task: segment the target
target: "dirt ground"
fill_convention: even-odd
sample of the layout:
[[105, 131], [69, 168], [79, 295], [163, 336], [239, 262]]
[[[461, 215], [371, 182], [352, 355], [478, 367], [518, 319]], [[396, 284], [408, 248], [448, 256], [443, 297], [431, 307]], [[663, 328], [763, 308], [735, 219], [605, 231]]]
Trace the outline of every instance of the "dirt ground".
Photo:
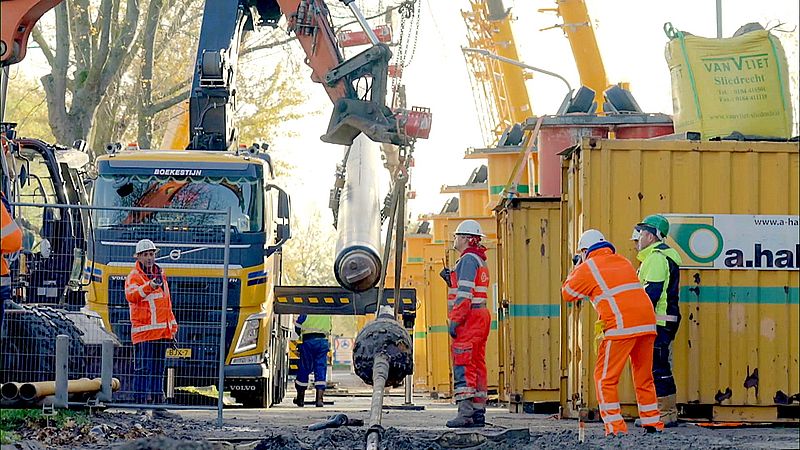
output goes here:
[[[176, 411], [179, 417], [163, 419], [132, 411], [110, 410], [93, 414], [88, 424], [67, 424], [58, 429], [42, 426], [20, 432], [21, 440], [2, 449], [85, 448], [89, 449], [108, 448], [123, 450], [161, 449], [170, 450], [219, 449], [292, 450], [309, 449], [320, 450], [363, 449], [366, 426], [312, 431], [307, 430], [308, 425], [325, 420], [330, 414], [343, 413], [354, 419], [368, 420], [369, 399], [366, 389], [351, 389], [352, 396], [329, 396], [326, 400], [334, 403], [323, 408], [296, 408], [288, 397], [281, 405], [266, 410], [250, 409], [225, 409], [222, 428], [216, 427], [216, 411]], [[656, 435], [649, 435], [630, 424], [629, 435], [616, 438], [604, 438], [601, 423], [586, 423], [585, 443], [579, 443], [577, 422], [573, 420], [558, 420], [545, 415], [513, 414], [500, 407], [488, 409], [487, 420], [492, 425], [480, 430], [452, 431], [443, 426], [446, 420], [455, 415], [455, 406], [447, 402], [415, 397], [414, 404], [426, 407], [421, 411], [390, 409], [384, 411], [382, 421], [385, 431], [382, 442], [383, 449], [565, 449], [635, 448], [728, 449], [800, 449], [800, 428], [761, 428], [708, 429], [691, 424], [682, 424]], [[399, 390], [385, 400], [387, 405], [398, 406], [404, 402]]]

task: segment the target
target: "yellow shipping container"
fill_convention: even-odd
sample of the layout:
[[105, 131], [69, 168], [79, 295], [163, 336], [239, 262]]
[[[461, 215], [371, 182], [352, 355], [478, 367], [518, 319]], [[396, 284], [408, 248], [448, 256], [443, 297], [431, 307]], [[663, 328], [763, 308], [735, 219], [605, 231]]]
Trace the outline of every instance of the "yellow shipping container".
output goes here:
[[426, 301], [423, 310], [427, 327], [426, 343], [427, 355], [427, 373], [428, 386], [432, 396], [436, 397], [440, 395], [447, 397], [452, 396], [452, 390], [450, 356], [450, 346], [447, 321], [447, 286], [438, 274], [443, 269], [443, 262], [447, 257], [444, 243], [433, 243], [424, 245], [423, 251], [424, 259], [424, 297]]
[[[584, 139], [580, 147], [567, 158], [563, 180], [566, 204], [562, 211], [564, 249], [562, 266], [566, 266], [581, 231], [591, 228], [599, 228], [616, 247], [618, 252], [635, 262], [635, 250], [630, 238], [633, 225], [650, 213], [670, 214], [671, 228], [668, 243], [685, 254], [681, 274], [681, 306], [682, 322], [674, 344], [674, 372], [682, 416], [720, 420], [757, 421], [798, 420], [798, 406], [785, 406], [786, 397], [797, 393], [800, 382], [800, 352], [798, 276], [798, 221], [800, 148], [797, 143], [614, 140]], [[568, 384], [561, 396], [565, 414], [575, 416], [580, 408], [598, 409], [592, 374], [596, 356], [592, 324], [597, 316], [589, 304], [567, 309], [562, 328], [567, 351]], [[620, 380], [620, 400], [625, 414], [635, 415], [635, 397], [628, 373]], [[778, 242], [782, 249], [762, 250], [767, 242]], [[689, 235], [679, 231], [695, 228]]]
[[501, 363], [500, 383], [504, 393], [501, 398], [508, 401], [511, 412], [558, 412], [561, 375], [560, 315], [561, 234], [560, 198], [520, 198], [513, 200], [498, 212], [498, 247], [499, 251], [498, 297], [504, 299], [501, 305]]

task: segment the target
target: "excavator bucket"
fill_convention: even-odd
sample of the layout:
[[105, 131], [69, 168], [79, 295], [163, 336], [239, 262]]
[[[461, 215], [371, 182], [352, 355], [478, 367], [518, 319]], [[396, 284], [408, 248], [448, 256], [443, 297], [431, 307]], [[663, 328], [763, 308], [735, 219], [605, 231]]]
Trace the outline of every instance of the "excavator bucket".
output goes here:
[[371, 141], [401, 145], [408, 145], [417, 138], [427, 139], [430, 132], [432, 117], [429, 109], [413, 107], [411, 111], [402, 109], [395, 112], [366, 101], [342, 98], [336, 101], [329, 125], [327, 133], [320, 138], [325, 142], [342, 145], [351, 145], [353, 141], [360, 133], [364, 133]]

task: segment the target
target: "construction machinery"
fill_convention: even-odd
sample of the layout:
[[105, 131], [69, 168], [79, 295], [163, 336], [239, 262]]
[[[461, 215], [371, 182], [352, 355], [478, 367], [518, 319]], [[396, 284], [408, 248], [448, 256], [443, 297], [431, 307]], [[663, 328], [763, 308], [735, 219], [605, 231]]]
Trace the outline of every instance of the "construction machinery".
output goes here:
[[[209, 343], [221, 339], [219, 330], [207, 329], [220, 315], [220, 292], [228, 291], [223, 348], [225, 386], [238, 401], [248, 406], [267, 407], [282, 400], [288, 379], [288, 337], [291, 326], [289, 314], [362, 314], [373, 311], [390, 296], [374, 289], [380, 269], [376, 247], [368, 250], [366, 274], [359, 261], [365, 260], [365, 247], [357, 243], [359, 235], [379, 233], [381, 209], [372, 208], [369, 218], [347, 199], [361, 198], [359, 204], [370, 203], [360, 195], [367, 187], [345, 178], [344, 189], [355, 195], [343, 195], [339, 223], [351, 233], [343, 238], [342, 250], [355, 252], [355, 256], [343, 256], [337, 276], [344, 287], [280, 287], [282, 246], [291, 236], [289, 194], [271, 183], [272, 165], [266, 145], [241, 146], [235, 121], [237, 58], [244, 33], [266, 26], [276, 26], [282, 16], [305, 50], [313, 81], [321, 83], [335, 106], [323, 142], [345, 145], [358, 144], [372, 152], [381, 152], [376, 143], [407, 148], [418, 138], [426, 138], [430, 128], [430, 112], [418, 109], [390, 109], [385, 105], [390, 49], [378, 40], [352, 0], [345, 0], [373, 45], [346, 61], [340, 53], [326, 4], [320, 0], [224, 0], [206, 2], [200, 34], [195, 73], [189, 102], [187, 150], [153, 150], [111, 145], [96, 162], [98, 176], [91, 201], [96, 208], [119, 208], [97, 212], [94, 222], [94, 244], [89, 252], [87, 267], [91, 267], [88, 305], [124, 343], [128, 342], [130, 323], [122, 284], [132, 265], [132, 246], [137, 239], [150, 238], [160, 248], [172, 292], [185, 292], [183, 308], [176, 309], [178, 353], [187, 357], [171, 360], [177, 387], [216, 384], [216, 357], [207, 357], [206, 362], [194, 360], [191, 355], [220, 355]], [[198, 215], [177, 213], [175, 209], [203, 210], [210, 207], [219, 210], [231, 209], [231, 223], [226, 225], [220, 216], [210, 222], [197, 220]], [[413, 292], [396, 292], [398, 313], [413, 308]], [[221, 266], [222, 245], [228, 226], [230, 230], [228, 270]], [[169, 213], [139, 210], [135, 208], [172, 208]], [[379, 164], [369, 164], [359, 170], [378, 171]], [[376, 201], [377, 189], [369, 189], [366, 195]], [[358, 83], [367, 79], [369, 88], [358, 90]]]
[[[49, 144], [37, 139], [18, 137], [15, 123], [3, 122], [0, 126], [0, 162], [2, 166], [1, 188], [4, 196], [12, 205], [12, 214], [23, 232], [23, 249], [11, 258], [12, 290], [11, 301], [7, 302], [0, 344], [0, 382], [43, 382], [55, 379], [55, 365], [50, 355], [54, 355], [56, 335], [68, 335], [70, 352], [69, 371], [75, 377], [98, 375], [100, 368], [89, 363], [94, 352], [99, 350], [99, 340], [106, 338], [114, 340], [103, 328], [96, 315], [84, 309], [85, 301], [82, 278], [87, 246], [87, 238], [91, 233], [90, 221], [84, 211], [71, 206], [86, 205], [91, 176], [91, 165], [84, 141], [77, 141], [70, 147]], [[10, 0], [1, 2], [2, 31], [0, 46], [0, 100], [4, 110], [9, 66], [20, 62], [25, 57], [28, 39], [34, 25], [43, 14], [58, 4], [60, 0]]]

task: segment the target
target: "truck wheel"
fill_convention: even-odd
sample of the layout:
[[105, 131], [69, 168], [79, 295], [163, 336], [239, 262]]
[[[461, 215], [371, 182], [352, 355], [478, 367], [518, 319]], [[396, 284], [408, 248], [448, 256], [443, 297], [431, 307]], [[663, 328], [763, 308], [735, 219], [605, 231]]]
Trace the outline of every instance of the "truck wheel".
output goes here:
[[[60, 334], [66, 335], [70, 338], [68, 367], [68, 375], [70, 379], [81, 378], [87, 376], [86, 348], [82, 339], [83, 333], [62, 311], [48, 307], [43, 307], [38, 309], [48, 317], [54, 326], [56, 336]], [[97, 373], [92, 375], [98, 376], [101, 374]]]

